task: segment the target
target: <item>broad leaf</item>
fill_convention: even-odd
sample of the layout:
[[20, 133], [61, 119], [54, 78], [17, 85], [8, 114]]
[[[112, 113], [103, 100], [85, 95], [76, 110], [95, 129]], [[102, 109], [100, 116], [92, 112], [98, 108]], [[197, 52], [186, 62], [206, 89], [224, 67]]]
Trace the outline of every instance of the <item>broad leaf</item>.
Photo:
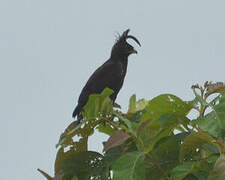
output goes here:
[[70, 150], [66, 152], [65, 153], [63, 148], [60, 148], [57, 153], [55, 163], [55, 174], [61, 171], [63, 162], [65, 161], [65, 159], [69, 158], [74, 152], [74, 150]]
[[127, 153], [118, 159], [116, 161], [113, 165], [112, 167], [113, 173], [113, 180], [122, 180], [126, 179], [133, 180], [144, 180], [146, 179], [145, 174], [144, 160], [145, 156], [144, 153], [135, 151], [136, 152], [133, 152]]
[[75, 136], [77, 134], [76, 130], [77, 130], [81, 127], [81, 123], [79, 124], [78, 125], [78, 121], [73, 121], [65, 130], [61, 135], [58, 143], [56, 146], [57, 149], [58, 146], [62, 146], [61, 145], [65, 147], [73, 144], [73, 138], [72, 140], [73, 136]]
[[215, 105], [211, 105], [212, 111], [213, 112], [211, 112], [202, 118], [195, 120], [193, 123], [198, 125], [202, 130], [206, 131], [212, 135], [212, 136], [217, 137], [222, 136], [225, 130], [225, 92], [223, 93], [222, 93], [218, 99], [218, 104], [214, 106]]
[[91, 119], [102, 118], [100, 117], [110, 116], [112, 112], [113, 106], [112, 102], [109, 97], [113, 92], [111, 89], [107, 88], [106, 89], [105, 88], [101, 94], [93, 94], [89, 96], [89, 99], [87, 103], [84, 108], [83, 116], [87, 119], [89, 120]]
[[123, 152], [123, 147], [121, 146], [117, 146], [117, 147], [110, 149], [104, 153], [104, 159], [108, 166], [111, 167], [114, 162], [121, 156], [126, 152]]
[[116, 130], [116, 129], [106, 122], [101, 122], [103, 123], [98, 124], [96, 128], [97, 130], [98, 128], [98, 131], [108, 135], [111, 136]]
[[187, 135], [183, 133], [184, 134], [179, 134], [172, 136], [165, 137], [158, 141], [155, 146], [151, 152], [147, 154], [147, 157], [145, 161], [146, 163], [146, 171], [149, 178], [150, 179], [168, 179], [168, 174], [169, 170], [170, 170], [179, 164], [179, 152], [180, 146], [182, 139]]
[[[188, 180], [190, 179], [190, 180], [194, 179], [194, 174], [196, 173], [196, 176], [200, 176], [200, 174], [196, 172], [207, 172], [210, 170], [210, 165], [204, 162], [197, 162], [193, 161], [191, 162], [184, 162], [183, 164], [179, 165], [176, 167], [171, 171], [171, 175], [169, 179], [170, 180], [180, 180], [184, 179], [184, 178], [189, 176], [190, 177], [192, 176], [192, 178], [187, 178]], [[206, 174], [208, 173], [203, 173]]]
[[176, 127], [180, 124], [184, 124], [186, 125], [189, 121], [186, 117], [186, 116], [192, 107], [192, 103], [182, 101], [182, 100], [175, 96], [170, 94], [165, 94], [158, 96], [150, 101], [146, 108], [145, 107], [146, 112], [143, 114], [141, 122], [144, 122], [151, 118], [154, 120], [143, 130], [143, 131], [140, 135], [140, 137], [143, 142], [148, 148], [147, 152], [151, 151], [151, 150], [156, 142], [162, 138], [171, 135]]
[[105, 144], [104, 145], [104, 150], [102, 151], [106, 151], [110, 149], [120, 145], [124, 143], [126, 140], [130, 138], [130, 135], [121, 130], [116, 131], [112, 136], [111, 135]]
[[158, 120], [161, 115], [168, 114], [173, 114], [181, 116], [184, 116], [188, 114], [192, 107], [192, 104], [181, 100], [181, 99], [173, 95], [169, 94], [165, 94], [158, 96], [149, 101], [149, 103], [146, 108], [146, 112], [147, 111], [143, 116], [143, 119], [144, 121], [150, 118], [153, 118], [154, 120]]
[[145, 148], [144, 152], [150, 152], [156, 143], [161, 139], [165, 137], [170, 135], [171, 134], [171, 130], [169, 129], [165, 129], [154, 127], [148, 127], [144, 128], [140, 133], [139, 131], [138, 138], [143, 144]]
[[152, 120], [153, 119], [150, 119], [146, 120], [146, 121], [141, 123], [138, 128], [137, 131], [138, 136], [148, 125]]
[[134, 136], [136, 136], [136, 129], [138, 128], [138, 124], [134, 122], [132, 122], [128, 119], [126, 117], [122, 116], [122, 114], [118, 112], [113, 112], [113, 114], [117, 117], [119, 117], [117, 118], [127, 126], [121, 126], [121, 128], [126, 130], [126, 132], [130, 133]]
[[128, 113], [135, 113], [136, 111], [136, 95], [132, 95], [130, 98], [129, 102], [129, 106]]
[[141, 100], [136, 101], [136, 95], [132, 95], [130, 98], [129, 108], [128, 110], [128, 114], [131, 113], [135, 113], [135, 112], [143, 110], [148, 105], [148, 101], [144, 99], [139, 99]]
[[94, 94], [90, 95], [89, 99], [86, 105], [85, 105], [83, 114], [84, 118], [80, 124], [75, 123], [70, 125], [65, 131], [60, 138], [58, 145], [57, 143], [57, 147], [60, 145], [64, 147], [68, 146], [69, 145], [74, 145], [72, 138], [76, 135], [81, 139], [77, 142], [75, 142], [76, 146], [75, 147], [77, 151], [86, 151], [87, 149], [87, 144], [88, 136], [90, 136], [94, 131], [94, 127], [95, 129], [96, 125], [100, 124], [98, 127], [100, 131], [106, 131], [104, 132], [112, 133], [113, 129], [109, 126], [105, 127], [101, 126], [100, 122], [96, 121], [102, 118], [107, 118], [111, 117], [113, 109], [113, 105], [112, 102], [109, 97], [113, 92], [111, 89], [107, 88], [100, 94]]
[[88, 151], [85, 152], [73, 153], [67, 159], [66, 158], [62, 164], [62, 168], [64, 175], [63, 179], [69, 179], [75, 176], [79, 179], [84, 180], [94, 179], [95, 180], [105, 180], [109, 174], [109, 171], [102, 155], [96, 152]]
[[212, 172], [210, 173], [209, 180], [224, 180], [225, 176], [225, 155], [221, 155], [216, 162]]
[[173, 131], [175, 130], [173, 129], [178, 129], [178, 130], [187, 132], [188, 130], [188, 126], [186, 125], [188, 125], [190, 121], [186, 116], [182, 115], [182, 116], [175, 114], [165, 114], [159, 117], [161, 118], [158, 119], [158, 123], [159, 123], [161, 128], [166, 129], [170, 128], [172, 132]]
[[[98, 123], [98, 122], [89, 120], [91, 121], [86, 121], [82, 122], [82, 126], [80, 126], [81, 122], [78, 126], [80, 127], [78, 128], [76, 127], [71, 130], [68, 132], [67, 132], [61, 136], [58, 144], [57, 145], [57, 146], [61, 145], [62, 147], [66, 147], [70, 145], [72, 145], [76, 151], [80, 152], [84, 151], [88, 151], [87, 150], [88, 137], [94, 133], [94, 129]], [[76, 141], [75, 141], [71, 138], [76, 137], [79, 139]], [[69, 142], [71, 143], [68, 143]]]
[[192, 132], [189, 136], [188, 135], [181, 146], [180, 155], [180, 160], [182, 161], [184, 159], [191, 159], [192, 157], [191, 153], [196, 153], [197, 148], [199, 148], [203, 145], [208, 144], [214, 145], [215, 140], [210, 136], [206, 133], [202, 132]]

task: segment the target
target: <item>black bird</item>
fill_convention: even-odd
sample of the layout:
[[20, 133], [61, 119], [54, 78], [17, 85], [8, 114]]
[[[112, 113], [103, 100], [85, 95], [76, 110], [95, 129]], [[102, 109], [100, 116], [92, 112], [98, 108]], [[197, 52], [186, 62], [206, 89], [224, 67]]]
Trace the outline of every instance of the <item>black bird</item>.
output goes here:
[[78, 104], [73, 112], [72, 117], [76, 117], [77, 115], [77, 121], [78, 119], [79, 123], [82, 118], [82, 117], [81, 113], [83, 108], [87, 102], [90, 94], [99, 94], [107, 87], [113, 90], [114, 92], [110, 97], [113, 102], [115, 102], [115, 100], [123, 84], [124, 80], [127, 70], [128, 57], [130, 54], [137, 53], [137, 51], [131, 45], [126, 42], [127, 39], [132, 39], [140, 46], [141, 46], [139, 41], [134, 36], [128, 35], [128, 34], [130, 30], [129, 29], [125, 31], [124, 31], [122, 35], [118, 38], [111, 51], [111, 55], [109, 59], [94, 72], [91, 76], [82, 90], [80, 95], [79, 97]]

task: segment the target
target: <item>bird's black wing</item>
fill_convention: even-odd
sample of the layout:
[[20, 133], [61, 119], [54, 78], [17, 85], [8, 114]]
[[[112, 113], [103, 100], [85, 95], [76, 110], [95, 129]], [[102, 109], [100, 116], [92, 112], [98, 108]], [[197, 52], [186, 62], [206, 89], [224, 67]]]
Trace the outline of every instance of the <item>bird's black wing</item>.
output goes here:
[[100, 93], [107, 87], [113, 90], [114, 92], [111, 97], [113, 101], [115, 100], [118, 93], [122, 86], [125, 74], [122, 72], [124, 72], [122, 64], [119, 62], [112, 61], [108, 60], [93, 73], [82, 90], [81, 93], [79, 97], [78, 104], [73, 113], [73, 117], [80, 114], [81, 111], [83, 107], [87, 102], [90, 94], [98, 94]]

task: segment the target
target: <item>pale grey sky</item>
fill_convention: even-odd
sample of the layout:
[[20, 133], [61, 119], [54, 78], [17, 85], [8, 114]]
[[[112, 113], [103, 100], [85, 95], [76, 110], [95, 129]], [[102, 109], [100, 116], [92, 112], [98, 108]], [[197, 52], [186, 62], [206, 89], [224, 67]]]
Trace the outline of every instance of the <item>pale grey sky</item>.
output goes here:
[[[0, 0], [0, 80], [1, 84], [0, 103], [0, 137], [1, 141], [0, 166], [0, 179], [5, 180], [17, 179], [22, 180], [39, 180], [44, 179], [35, 169], [40, 168], [53, 175], [54, 162], [56, 153], [55, 145], [62, 131], [72, 121], [71, 114], [77, 101], [79, 94], [87, 79], [96, 68], [109, 58], [111, 48], [115, 40], [115, 36], [128, 28], [132, 29], [131, 34], [137, 37], [142, 44], [140, 48], [133, 43], [140, 54], [130, 56], [127, 76], [123, 87], [117, 98], [117, 102], [122, 105], [124, 112], [126, 110], [130, 96], [134, 93], [140, 98], [150, 99], [162, 93], [172, 93], [186, 100], [190, 100], [194, 97], [190, 88], [193, 83], [202, 83], [207, 80], [218, 81], [224, 81], [225, 73], [225, 0], [155, 0], [135, 1], [129, 0], [120, 1], [116, 0], [112, 1], [100, 0], [96, 1], [66, 0]], [[99, 134], [91, 144], [91, 149], [100, 149], [102, 140]]]

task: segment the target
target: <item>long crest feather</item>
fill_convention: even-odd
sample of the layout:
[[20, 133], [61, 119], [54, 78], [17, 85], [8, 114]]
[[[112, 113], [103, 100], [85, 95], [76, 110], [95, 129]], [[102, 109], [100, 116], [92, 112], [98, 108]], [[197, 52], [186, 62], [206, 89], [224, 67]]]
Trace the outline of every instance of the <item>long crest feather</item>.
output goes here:
[[137, 38], [131, 35], [128, 35], [128, 34], [130, 30], [131, 29], [127, 29], [126, 32], [125, 30], [121, 36], [117, 31], [116, 40], [116, 42], [114, 46], [116, 46], [116, 44], [122, 41], [126, 41], [128, 39], [133, 39], [140, 47], [141, 45]]

